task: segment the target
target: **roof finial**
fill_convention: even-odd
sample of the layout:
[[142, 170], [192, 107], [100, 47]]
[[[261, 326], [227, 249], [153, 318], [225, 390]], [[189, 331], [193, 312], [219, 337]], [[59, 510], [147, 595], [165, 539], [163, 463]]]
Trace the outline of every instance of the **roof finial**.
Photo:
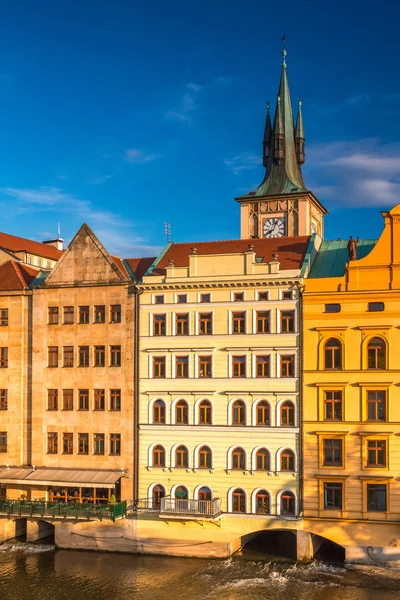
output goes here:
[[268, 101], [264, 104], [266, 104], [266, 108], [268, 115], [270, 111], [270, 101]]
[[281, 39], [281, 42], [283, 42], [283, 48], [282, 53], [283, 59], [282, 66], [284, 67], [288, 66], [286, 64], [286, 57], [287, 53], [286, 48], [286, 35], [285, 33]]

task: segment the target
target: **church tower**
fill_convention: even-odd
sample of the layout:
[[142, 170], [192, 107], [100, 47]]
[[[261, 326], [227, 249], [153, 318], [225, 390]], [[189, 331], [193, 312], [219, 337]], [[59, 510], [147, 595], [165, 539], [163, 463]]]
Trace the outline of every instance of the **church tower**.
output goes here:
[[323, 218], [327, 211], [311, 191], [307, 190], [302, 175], [301, 168], [305, 160], [305, 141], [301, 101], [298, 102], [298, 110], [296, 124], [294, 124], [286, 67], [286, 51], [284, 48], [282, 70], [273, 124], [271, 122], [269, 103], [267, 106], [266, 122], [264, 131], [262, 161], [265, 168], [265, 176], [260, 186], [255, 190], [236, 199], [240, 204], [241, 238], [282, 237], [309, 235], [316, 233], [323, 238]]

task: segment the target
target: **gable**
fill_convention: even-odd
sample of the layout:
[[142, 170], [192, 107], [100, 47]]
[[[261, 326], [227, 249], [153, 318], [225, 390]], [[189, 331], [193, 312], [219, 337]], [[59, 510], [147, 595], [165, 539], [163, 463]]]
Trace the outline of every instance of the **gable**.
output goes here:
[[100, 284], [115, 283], [127, 280], [126, 274], [121, 271], [116, 262], [109, 254], [89, 227], [85, 224], [83, 224], [63, 255], [45, 281], [45, 286]]

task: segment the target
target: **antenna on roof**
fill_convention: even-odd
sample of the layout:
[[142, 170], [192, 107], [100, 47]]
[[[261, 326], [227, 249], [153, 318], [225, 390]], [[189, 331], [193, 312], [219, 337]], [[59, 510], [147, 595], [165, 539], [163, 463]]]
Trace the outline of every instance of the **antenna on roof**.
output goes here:
[[57, 225], [57, 239], [60, 239], [61, 237], [60, 226], [60, 222], [58, 222]]
[[168, 222], [164, 222], [165, 232], [165, 233], [167, 237], [167, 243], [171, 242], [170, 241], [170, 223]]

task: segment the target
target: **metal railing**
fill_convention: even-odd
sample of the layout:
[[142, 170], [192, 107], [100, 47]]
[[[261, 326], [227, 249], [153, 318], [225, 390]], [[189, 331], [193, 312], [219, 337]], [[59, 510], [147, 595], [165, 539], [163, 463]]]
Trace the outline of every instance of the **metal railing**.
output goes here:
[[126, 516], [127, 508], [125, 501], [119, 503], [103, 505], [99, 504], [88, 504], [72, 503], [50, 502], [26, 501], [0, 500], [0, 514], [4, 514], [8, 516], [31, 517], [49, 517], [54, 519], [58, 517], [79, 519], [80, 518], [85, 518], [89, 520], [94, 518], [102, 521], [104, 517], [110, 519], [114, 522], [119, 518]]
[[181, 515], [191, 515], [213, 517], [221, 513], [221, 500], [217, 498], [213, 500], [200, 500], [184, 499], [166, 498], [166, 497], [161, 500], [161, 513], [165, 513]]

